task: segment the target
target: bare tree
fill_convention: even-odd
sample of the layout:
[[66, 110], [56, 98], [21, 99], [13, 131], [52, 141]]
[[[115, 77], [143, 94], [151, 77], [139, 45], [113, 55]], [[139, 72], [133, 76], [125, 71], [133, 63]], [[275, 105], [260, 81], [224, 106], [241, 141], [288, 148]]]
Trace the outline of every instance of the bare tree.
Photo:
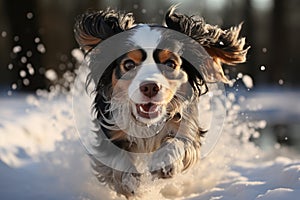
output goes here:
[[271, 62], [270, 60], [272, 72], [271, 73], [271, 80], [269, 81], [276, 82], [282, 78], [284, 66], [287, 54], [286, 56], [286, 51], [288, 48], [286, 40], [287, 40], [287, 31], [285, 25], [285, 20], [286, 12], [285, 5], [287, 1], [278, 0], [274, 0], [274, 6], [272, 14], [272, 22], [271, 20], [272, 25], [271, 38], [270, 36], [271, 42]]

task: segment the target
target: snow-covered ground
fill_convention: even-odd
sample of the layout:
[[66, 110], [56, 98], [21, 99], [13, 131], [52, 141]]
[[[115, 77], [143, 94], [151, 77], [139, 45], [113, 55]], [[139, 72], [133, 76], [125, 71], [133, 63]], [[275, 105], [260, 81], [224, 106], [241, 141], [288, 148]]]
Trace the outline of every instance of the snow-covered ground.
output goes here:
[[[298, 102], [300, 94], [296, 92], [292, 92], [287, 95], [283, 94], [261, 92], [252, 94], [245, 98], [229, 94], [228, 113], [221, 137], [213, 151], [189, 171], [172, 179], [150, 181], [147, 176], [138, 194], [143, 194], [142, 199], [167, 199], [214, 200], [218, 199], [229, 200], [250, 200], [254, 199], [263, 200], [280, 199], [291, 200], [298, 199], [300, 195], [300, 157], [295, 149], [287, 147], [280, 147], [277, 143], [272, 144], [268, 143], [270, 148], [258, 147], [253, 143], [248, 141], [249, 135], [255, 138], [259, 136], [258, 129], [264, 130], [266, 123], [270, 124], [282, 117], [281, 122], [285, 120], [291, 121], [287, 113], [292, 113], [291, 117], [295, 123], [300, 114]], [[98, 183], [93, 175], [89, 164], [89, 160], [77, 136], [72, 115], [72, 103], [69, 95], [59, 95], [52, 98], [43, 98], [32, 95], [15, 95], [0, 98], [0, 199], [10, 200], [25, 199], [35, 200], [46, 199], [73, 199], [90, 200], [125, 199], [122, 197], [118, 197], [114, 192]], [[268, 109], [275, 111], [268, 115]], [[256, 142], [262, 146], [265, 142]], [[293, 101], [297, 102], [292, 109]], [[287, 106], [280, 107], [283, 103]], [[277, 114], [276, 109], [281, 110]]]

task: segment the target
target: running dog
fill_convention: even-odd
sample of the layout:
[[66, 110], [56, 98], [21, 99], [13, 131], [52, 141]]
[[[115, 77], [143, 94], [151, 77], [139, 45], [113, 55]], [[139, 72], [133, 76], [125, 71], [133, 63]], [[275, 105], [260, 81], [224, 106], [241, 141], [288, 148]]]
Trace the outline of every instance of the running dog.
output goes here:
[[[245, 44], [245, 38], [239, 38], [241, 25], [224, 30], [218, 27], [207, 24], [200, 16], [189, 16], [175, 12], [174, 6], [166, 13], [164, 25], [135, 24], [133, 15], [129, 13], [124, 13], [110, 9], [85, 13], [78, 18], [75, 27], [75, 37], [80, 47], [86, 55], [92, 54], [97, 57], [102, 51], [93, 51], [97, 45], [118, 34], [131, 31], [130, 35], [118, 43], [130, 44], [133, 48], [129, 48], [127, 52], [117, 58], [109, 66], [98, 66], [106, 68], [103, 74], [96, 84], [93, 108], [96, 114], [95, 122], [100, 128], [96, 133], [100, 144], [94, 148], [102, 153], [111, 153], [112, 149], [102, 145], [103, 133], [107, 140], [118, 148], [127, 152], [146, 154], [150, 155], [146, 162], [150, 173], [156, 178], [169, 178], [187, 169], [199, 160], [200, 155], [201, 139], [206, 131], [199, 126], [199, 111], [198, 104], [201, 96], [207, 92], [207, 83], [211, 80], [227, 83], [228, 79], [224, 74], [221, 64], [233, 65], [244, 62], [249, 48]], [[107, 184], [118, 193], [124, 195], [128, 198], [135, 195], [140, 182], [141, 173], [137, 170], [129, 171], [124, 171], [112, 168], [91, 155], [96, 175], [100, 182]], [[191, 63], [182, 56], [184, 52], [189, 51], [197, 56], [192, 47], [182, 41], [174, 39], [172, 41], [174, 48], [163, 48], [159, 45], [173, 36], [161, 30], [170, 30], [183, 34], [202, 47], [212, 61], [209, 67], [209, 73], [205, 78]], [[138, 159], [111, 155], [111, 162], [129, 162], [132, 168], [137, 169]], [[149, 48], [148, 43], [158, 48]], [[94, 67], [90, 73], [97, 73]]]

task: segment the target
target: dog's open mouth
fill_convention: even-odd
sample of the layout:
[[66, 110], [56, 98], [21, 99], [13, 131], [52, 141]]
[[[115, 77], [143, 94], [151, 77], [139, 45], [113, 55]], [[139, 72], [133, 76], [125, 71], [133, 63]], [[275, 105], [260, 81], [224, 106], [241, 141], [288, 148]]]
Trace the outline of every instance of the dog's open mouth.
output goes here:
[[137, 114], [141, 117], [149, 119], [158, 117], [162, 112], [162, 106], [157, 104], [152, 103], [148, 103], [146, 104], [136, 104], [136, 106]]

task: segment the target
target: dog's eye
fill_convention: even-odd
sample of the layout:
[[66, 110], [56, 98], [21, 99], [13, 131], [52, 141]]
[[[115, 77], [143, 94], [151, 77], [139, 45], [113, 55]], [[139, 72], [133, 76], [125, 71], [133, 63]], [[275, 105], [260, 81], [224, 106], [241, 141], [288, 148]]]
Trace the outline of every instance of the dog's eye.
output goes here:
[[176, 65], [175, 61], [171, 60], [168, 60], [163, 64], [173, 69], [175, 69], [177, 65]]
[[132, 60], [126, 60], [123, 65], [125, 70], [128, 71], [134, 69], [136, 66], [135, 62]]

